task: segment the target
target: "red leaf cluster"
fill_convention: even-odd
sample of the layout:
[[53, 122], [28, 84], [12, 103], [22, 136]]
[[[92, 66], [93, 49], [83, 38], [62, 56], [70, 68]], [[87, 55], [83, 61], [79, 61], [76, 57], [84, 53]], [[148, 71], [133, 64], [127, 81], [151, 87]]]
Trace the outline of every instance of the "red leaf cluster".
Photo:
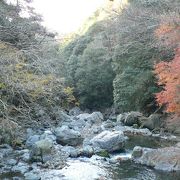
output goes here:
[[163, 85], [164, 86], [164, 90], [159, 93], [156, 94], [157, 101], [159, 105], [161, 105], [165, 104], [166, 106], [166, 111], [169, 112], [174, 112], [180, 115], [180, 47], [176, 49], [176, 53], [174, 59], [170, 62], [161, 62], [155, 65], [155, 73], [157, 76], [159, 81], [158, 82], [159, 85]]
[[[166, 22], [167, 23], [162, 23], [155, 31], [155, 36], [158, 37], [159, 40], [165, 45], [170, 46], [168, 47], [177, 46], [179, 44], [180, 40], [180, 25], [178, 23]], [[179, 22], [179, 21], [180, 20], [176, 21]]]

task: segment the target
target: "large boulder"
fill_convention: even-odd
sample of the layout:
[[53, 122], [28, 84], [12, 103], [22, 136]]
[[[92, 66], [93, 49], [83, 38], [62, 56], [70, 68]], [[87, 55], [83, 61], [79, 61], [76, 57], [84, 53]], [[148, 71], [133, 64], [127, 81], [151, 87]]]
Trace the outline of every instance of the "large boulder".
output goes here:
[[65, 125], [69, 126], [68, 127], [77, 131], [81, 131], [88, 123], [83, 119], [74, 119], [73, 121]]
[[76, 130], [71, 129], [67, 126], [64, 125], [61, 127], [56, 128], [54, 132], [55, 134], [57, 143], [61, 144], [62, 145], [67, 145], [74, 146], [78, 145], [82, 143], [83, 139], [79, 131], [74, 131]]
[[108, 121], [104, 121], [101, 126], [101, 129], [106, 130], [114, 128], [116, 124], [114, 124], [116, 123], [110, 120], [106, 120]]
[[74, 158], [78, 157], [79, 153], [78, 150], [71, 146], [65, 146], [60, 150], [65, 153], [66, 153], [68, 157], [73, 157]]
[[148, 129], [147, 128], [141, 129], [136, 129], [132, 127], [126, 126], [116, 126], [114, 129], [117, 131], [121, 131], [126, 135], [132, 135], [130, 136], [135, 135], [148, 136], [152, 136], [152, 132]]
[[119, 150], [123, 150], [124, 148], [124, 146], [126, 138], [123, 133], [122, 131], [112, 131], [114, 132], [107, 131], [103, 131], [103, 132], [94, 137], [90, 142], [92, 143], [92, 145], [96, 152], [101, 152], [99, 151], [105, 150], [109, 152], [111, 152]]
[[126, 118], [128, 114], [129, 113], [123, 113], [118, 115], [116, 120], [118, 124], [119, 123], [124, 123]]
[[51, 116], [52, 116], [53, 119], [58, 123], [66, 122], [70, 122], [71, 120], [71, 116], [67, 115], [68, 114], [64, 111], [60, 109], [56, 108], [54, 108]]
[[56, 142], [56, 137], [53, 133], [53, 132], [49, 130], [45, 130], [44, 132], [40, 137], [40, 139], [49, 139], [53, 141], [54, 142]]
[[147, 120], [142, 123], [141, 127], [151, 129], [149, 130], [157, 129], [161, 127], [163, 122], [162, 121], [162, 115], [160, 114], [154, 114], [150, 115], [147, 119]]
[[86, 113], [81, 114], [77, 116], [77, 119], [82, 120], [91, 124], [100, 123], [104, 120], [103, 115], [101, 112], [93, 112], [92, 114]]
[[30, 160], [33, 162], [41, 162], [44, 168], [45, 167], [52, 168], [52, 169], [57, 168], [61, 168], [65, 166], [65, 157], [62, 151], [58, 150], [54, 145], [52, 140], [50, 139], [45, 139], [37, 141], [31, 149], [30, 152]]
[[124, 121], [124, 124], [128, 126], [133, 126], [133, 124], [139, 124], [139, 118], [143, 116], [142, 113], [133, 111], [129, 113], [128, 113]]
[[90, 157], [94, 154], [94, 150], [92, 146], [88, 145], [84, 145], [86, 146], [83, 146], [81, 154], [84, 156], [89, 157]]
[[169, 132], [170, 132], [178, 136], [180, 136], [180, 117], [177, 115], [171, 115], [169, 116], [165, 119], [166, 123], [166, 128], [168, 131]]
[[32, 135], [31, 137], [30, 135], [26, 141], [26, 144], [27, 148], [31, 148], [36, 142], [40, 140], [40, 135]]
[[179, 171], [180, 169], [180, 148], [178, 145], [176, 146], [169, 147], [156, 149], [145, 148], [139, 147], [140, 146], [134, 148], [132, 156], [133, 156], [133, 160], [137, 163], [144, 164], [148, 166], [154, 167], [156, 169], [167, 171]]

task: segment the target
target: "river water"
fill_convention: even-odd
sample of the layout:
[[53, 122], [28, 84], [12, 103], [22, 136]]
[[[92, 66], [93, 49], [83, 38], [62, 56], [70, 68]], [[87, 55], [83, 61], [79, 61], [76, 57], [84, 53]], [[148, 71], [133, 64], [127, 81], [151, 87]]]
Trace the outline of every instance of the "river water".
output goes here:
[[[96, 155], [90, 158], [84, 157], [74, 158], [76, 159], [70, 158], [68, 161], [68, 166], [60, 170], [46, 170], [39, 175], [43, 178], [40, 180], [99, 180], [180, 180], [180, 172], [172, 172], [172, 173], [156, 170], [146, 166], [136, 164], [130, 160], [131, 156], [132, 150], [134, 146], [139, 145], [144, 147], [148, 147], [155, 148], [169, 146], [173, 143], [163, 140], [163, 141], [159, 139], [139, 136], [131, 136], [127, 142], [126, 147], [126, 152], [122, 153], [118, 153], [111, 154], [111, 159], [119, 157], [123, 159], [127, 158], [129, 160], [116, 163], [109, 162], [108, 159], [96, 156]], [[25, 179], [22, 175], [9, 173], [8, 174], [4, 174], [0, 176], [0, 180], [17, 180], [13, 177], [21, 177], [21, 179]]]
[[76, 161], [70, 163], [70, 165], [63, 173], [65, 177], [64, 180], [90, 180], [94, 179], [105, 180], [105, 179], [110, 180], [179, 180], [180, 178], [180, 173], [168, 173], [160, 171], [155, 170], [146, 166], [138, 165], [130, 161], [127, 161], [119, 163], [119, 165], [114, 165], [112, 164], [108, 166], [108, 165], [103, 166], [99, 165], [95, 165], [89, 162], [84, 163], [86, 162], [76, 160]]

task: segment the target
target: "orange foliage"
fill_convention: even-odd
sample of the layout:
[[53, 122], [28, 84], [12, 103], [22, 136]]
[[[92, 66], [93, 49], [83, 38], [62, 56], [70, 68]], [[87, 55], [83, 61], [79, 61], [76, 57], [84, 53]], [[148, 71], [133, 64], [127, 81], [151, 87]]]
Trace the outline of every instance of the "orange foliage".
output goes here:
[[161, 105], [165, 104], [166, 106], [166, 111], [169, 112], [174, 112], [180, 115], [180, 47], [178, 48], [177, 48], [175, 57], [174, 58], [171, 62], [161, 62], [155, 65], [155, 73], [156, 73], [159, 80], [158, 84], [160, 85], [164, 85], [164, 90], [159, 93], [156, 94], [157, 102]]
[[175, 27], [169, 24], [163, 24], [161, 25], [160, 25], [158, 29], [156, 29], [155, 33], [158, 37], [166, 34], [171, 32], [171, 30], [172, 32], [174, 28]]
[[164, 44], [172, 47], [173, 46], [175, 45], [176, 46], [179, 44], [180, 40], [180, 25], [176, 24], [177, 23], [173, 23], [165, 22], [167, 23], [162, 23], [159, 27], [159, 28], [155, 30], [155, 36], [159, 38], [163, 43]]
[[170, 49], [175, 47], [176, 48], [175, 55], [172, 61], [170, 62], [161, 62], [155, 65], [155, 74], [157, 75], [158, 79], [158, 83], [159, 85], [164, 87], [164, 88], [161, 92], [156, 94], [156, 98], [159, 105], [166, 105], [166, 112], [173, 112], [177, 114], [179, 117], [180, 113], [180, 20], [179, 16], [168, 16], [170, 17], [163, 18], [161, 19], [161, 23], [155, 32], [155, 36], [159, 39], [159, 42], [168, 47], [170, 47]]

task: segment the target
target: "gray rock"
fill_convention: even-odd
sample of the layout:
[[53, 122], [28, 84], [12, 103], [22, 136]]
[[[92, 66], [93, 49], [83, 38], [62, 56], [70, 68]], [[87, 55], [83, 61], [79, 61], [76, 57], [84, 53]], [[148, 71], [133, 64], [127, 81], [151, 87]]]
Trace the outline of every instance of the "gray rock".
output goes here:
[[79, 131], [74, 131], [76, 130], [71, 129], [67, 126], [64, 125], [64, 126], [56, 128], [54, 132], [55, 132], [55, 137], [56, 135], [57, 141], [58, 143], [64, 145], [69, 145], [74, 146], [78, 145], [82, 143], [83, 139]]
[[91, 122], [94, 123], [100, 123], [104, 120], [103, 115], [101, 112], [93, 112], [91, 115], [92, 119]]
[[110, 129], [114, 127], [115, 125], [115, 123], [110, 120], [108, 120], [102, 123], [102, 129], [106, 130], [104, 129]]
[[8, 156], [12, 154], [13, 152], [13, 151], [12, 147], [6, 144], [2, 145], [0, 145], [0, 159], [4, 159], [3, 158]]
[[121, 131], [128, 135], [138, 135], [147, 136], [151, 136], [152, 135], [152, 131], [151, 133], [150, 130], [146, 128], [142, 129], [136, 129], [132, 127], [126, 126], [116, 126], [114, 129], [117, 131]]
[[70, 116], [64, 111], [56, 106], [56, 108], [55, 106], [52, 110], [52, 115], [51, 113], [52, 118], [56, 121], [57, 124], [62, 125], [62, 123], [67, 122], [71, 122], [72, 119], [71, 116]]
[[9, 159], [6, 161], [7, 165], [14, 166], [17, 162], [17, 160], [13, 159]]
[[33, 132], [32, 128], [27, 128], [26, 132], [27, 140], [29, 137], [34, 135], [34, 130]]
[[40, 180], [42, 178], [40, 176], [31, 172], [27, 172], [29, 173], [25, 173], [25, 180]]
[[27, 148], [31, 148], [36, 142], [40, 140], [40, 135], [34, 135], [32, 136], [31, 136], [27, 139], [26, 144]]
[[59, 146], [57, 144], [56, 146], [54, 145], [52, 140], [48, 139], [44, 139], [37, 142], [35, 144], [31, 150], [30, 153], [30, 158], [32, 162], [40, 162], [42, 167], [54, 169], [55, 168], [60, 168], [64, 167], [65, 163], [65, 155], [59, 150]]
[[142, 123], [142, 127], [147, 128], [151, 130], [155, 129], [156, 128], [160, 128], [162, 124], [162, 118], [161, 120], [162, 116], [161, 114], [153, 114], [151, 115], [147, 118], [147, 120]]
[[25, 162], [29, 162], [30, 160], [30, 152], [27, 152], [23, 154], [20, 158]]
[[86, 126], [87, 122], [83, 119], [77, 119], [75, 120], [74, 120], [70, 123], [66, 124], [68, 123], [65, 124], [70, 128], [74, 130], [79, 131], [80, 131]]
[[73, 157], [74, 158], [78, 157], [79, 153], [78, 150], [71, 146], [65, 146], [60, 150], [67, 153], [69, 157]]
[[96, 152], [103, 150], [105, 150], [109, 152], [114, 152], [112, 151], [120, 150], [124, 149], [124, 144], [126, 139], [122, 131], [116, 131], [112, 132], [108, 131], [103, 131], [103, 132], [94, 137], [91, 141], [92, 145]]
[[23, 178], [19, 177], [13, 177], [12, 180], [23, 180]]
[[139, 124], [139, 118], [143, 116], [140, 112], [135, 112], [133, 111], [129, 113], [128, 114], [125, 119], [124, 122], [125, 125], [128, 126], [133, 126], [133, 124]]
[[180, 148], [180, 143], [179, 141], [176, 145], [176, 147]]
[[117, 123], [124, 123], [125, 120], [128, 114], [129, 113], [122, 113], [124, 114], [120, 114], [118, 115], [116, 121], [117, 119]]
[[133, 150], [132, 156], [135, 158], [141, 157], [143, 152], [142, 151], [142, 147], [138, 146], [135, 146]]
[[83, 142], [83, 146], [90, 145], [92, 145], [91, 140], [90, 138], [85, 138]]
[[12, 170], [13, 172], [17, 172], [23, 174], [28, 171], [29, 171], [29, 165], [26, 163], [19, 162], [17, 165], [13, 166]]
[[76, 119], [80, 119], [86, 121], [87, 121], [90, 115], [89, 113], [81, 113], [83, 114], [78, 114], [80, 115], [76, 116]]
[[91, 123], [89, 124], [101, 123], [103, 120], [104, 119], [102, 113], [100, 112], [93, 112], [92, 114], [86, 113], [81, 114], [77, 116], [77, 119], [84, 120], [86, 122]]
[[178, 115], [173, 115], [172, 118], [168, 117], [166, 119], [166, 127], [167, 131], [172, 133], [180, 137], [180, 117], [176, 116]]
[[133, 160], [137, 163], [144, 164], [148, 166], [154, 167], [156, 169], [167, 171], [179, 171], [180, 169], [180, 148], [176, 146], [169, 147], [163, 148], [155, 149], [135, 147], [133, 151]]
[[74, 107], [69, 111], [69, 115], [73, 116], [77, 116], [82, 113], [81, 109], [78, 107]]
[[111, 119], [114, 123], [117, 119], [116, 115], [110, 115], [109, 117], [110, 121]]
[[102, 130], [102, 128], [98, 126], [97, 126], [93, 128], [93, 133], [96, 134], [100, 133]]
[[56, 141], [56, 137], [50, 130], [46, 130], [40, 137], [40, 139], [49, 139], [53, 141]]
[[84, 156], [90, 157], [94, 154], [94, 150], [92, 146], [88, 145], [84, 146], [83, 145], [82, 154]]

